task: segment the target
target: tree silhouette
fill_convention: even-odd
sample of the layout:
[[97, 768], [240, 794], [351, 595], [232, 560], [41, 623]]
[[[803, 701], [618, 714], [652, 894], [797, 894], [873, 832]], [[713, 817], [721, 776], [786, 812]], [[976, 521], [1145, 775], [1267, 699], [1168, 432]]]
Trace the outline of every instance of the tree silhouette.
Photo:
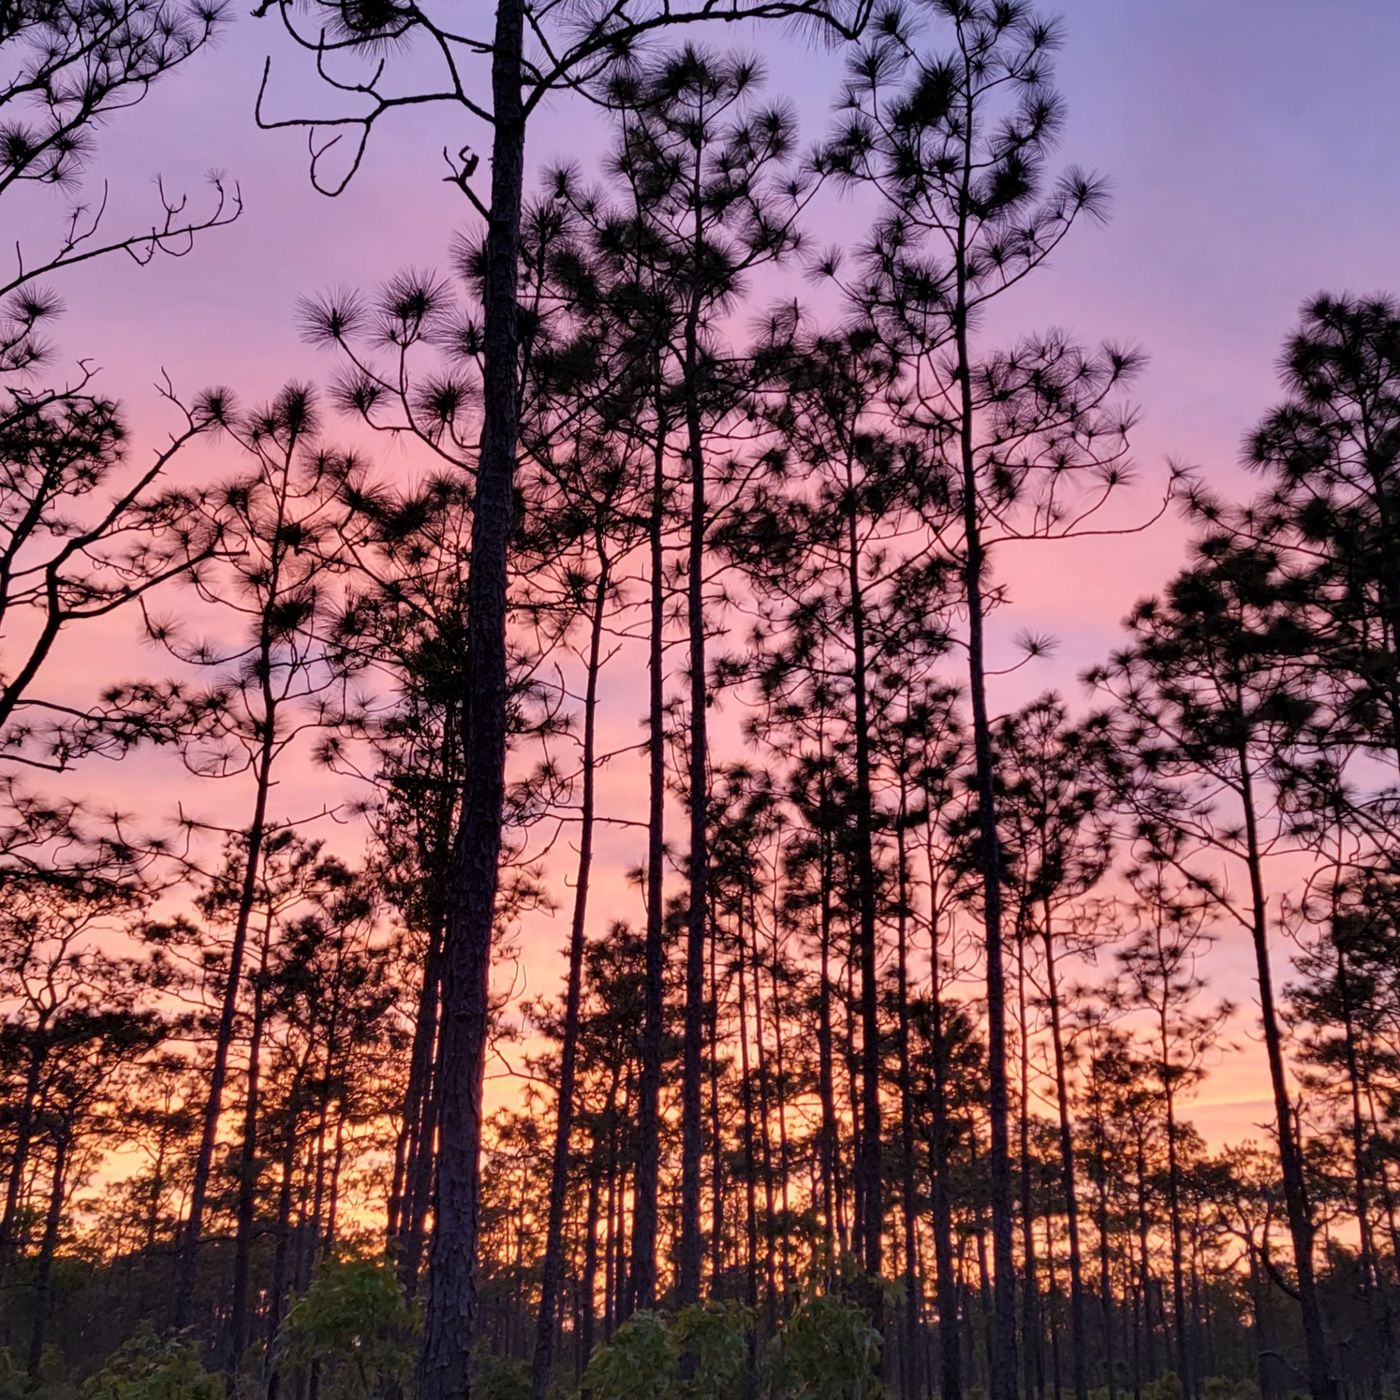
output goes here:
[[[104, 619], [208, 557], [218, 540], [190, 526], [192, 493], [169, 484], [170, 467], [192, 441], [219, 428], [227, 405], [221, 392], [203, 394], [184, 406], [167, 380], [162, 395], [175, 407], [178, 427], [145, 467], [129, 468], [127, 428], [118, 403], [96, 391], [96, 367], [80, 360], [72, 376], [48, 381], [56, 351], [47, 337], [64, 304], [46, 280], [93, 259], [127, 254], [138, 263], [187, 254], [200, 234], [235, 221], [242, 207], [238, 190], [215, 179], [212, 206], [199, 214], [161, 188], [162, 219], [131, 234], [106, 234], [107, 184], [96, 204], [75, 202], [51, 247], [28, 255], [16, 241], [14, 269], [0, 278], [0, 615], [11, 647], [0, 670], [0, 754], [10, 761], [62, 770], [79, 752], [131, 742], [145, 733], [140, 710], [129, 713], [109, 701], [77, 705], [40, 685], [60, 632], [80, 622]], [[218, 4], [76, 3], [58, 6], [22, 1], [7, 8], [0, 43], [6, 77], [0, 83], [0, 200], [15, 200], [32, 184], [78, 193], [101, 127], [202, 51], [224, 26], [225, 10]]]
[[[386, 63], [377, 63], [367, 80], [348, 85], [368, 107], [366, 115], [294, 124], [343, 128], [313, 150], [313, 181], [321, 160], [348, 129], [355, 143], [343, 176], [322, 187], [338, 193], [358, 169], [373, 125], [395, 108], [435, 100], [453, 104], [491, 127], [491, 189], [486, 201], [474, 194], [470, 182], [478, 160], [466, 147], [449, 172], [487, 223], [483, 262], [483, 419], [476, 473], [467, 610], [468, 647], [472, 680], [463, 705], [465, 785], [443, 979], [445, 1089], [438, 1115], [440, 1142], [432, 1272], [420, 1383], [424, 1400], [466, 1394], [473, 1305], [477, 1161], [481, 1135], [480, 1080], [504, 787], [507, 710], [506, 616], [512, 491], [518, 443], [520, 242], [525, 140], [529, 116], [549, 92], [559, 88], [586, 89], [646, 34], [711, 18], [712, 7], [605, 3], [565, 17], [534, 13], [522, 0], [499, 0], [489, 32], [469, 37], [419, 8], [365, 7], [356, 0], [330, 0], [315, 39], [301, 32], [293, 6], [279, 2], [278, 13], [293, 40], [323, 59], [340, 51], [370, 57], [406, 38], [422, 35], [445, 60], [445, 86], [386, 92]], [[847, 33], [860, 30], [867, 5], [834, 6], [821, 0], [757, 0], [725, 9], [723, 19], [804, 17]], [[489, 66], [490, 102], [472, 97], [463, 81], [462, 70]], [[685, 1277], [699, 1288], [693, 1228]]]
[[[1270, 550], [1213, 537], [1201, 541], [1199, 565], [1174, 579], [1164, 598], [1143, 601], [1129, 618], [1130, 645], [1089, 676], [1122, 707], [1113, 743], [1118, 755], [1127, 757], [1119, 790], [1136, 816], [1140, 839], [1155, 859], [1170, 863], [1250, 937], [1253, 946], [1281, 1164], [1308, 1350], [1309, 1383], [1317, 1400], [1330, 1400], [1335, 1388], [1314, 1274], [1314, 1227], [1288, 1085], [1269, 948], [1272, 916], [1265, 872], [1267, 857], [1287, 848], [1293, 835], [1285, 808], [1272, 801], [1268, 782], [1292, 747], [1306, 738], [1315, 709], [1291, 611], [1281, 603], [1293, 586]], [[1203, 853], [1221, 853], [1243, 866], [1248, 892], [1237, 896], [1194, 858]]]
[[[1134, 353], [1108, 346], [1089, 352], [1057, 334], [1025, 340], [1008, 352], [980, 353], [975, 332], [988, 307], [1044, 264], [1082, 216], [1099, 217], [1106, 201], [1102, 182], [1073, 168], [1052, 179], [1046, 165], [1063, 121], [1062, 103], [1049, 84], [1059, 29], [1025, 4], [936, 3], [889, 11], [851, 66], [840, 126], [820, 155], [821, 166], [850, 184], [871, 186], [884, 205], [875, 228], [843, 282], [850, 298], [887, 341], [906, 369], [892, 407], [929, 464], [924, 513], [960, 576], [967, 613], [966, 644], [980, 813], [989, 1039], [990, 1168], [995, 1263], [996, 1357], [991, 1367], [994, 1400], [1008, 1400], [1016, 1377], [1012, 1175], [1009, 1152], [1002, 897], [993, 745], [987, 695], [986, 614], [1001, 598], [988, 568], [990, 552], [1013, 539], [1064, 537], [1082, 529], [1124, 479], [1128, 418], [1110, 405], [1138, 364]], [[925, 52], [916, 36], [924, 16], [944, 20], [953, 32], [948, 53]], [[825, 264], [832, 275], [842, 277], [841, 257], [835, 254]]]

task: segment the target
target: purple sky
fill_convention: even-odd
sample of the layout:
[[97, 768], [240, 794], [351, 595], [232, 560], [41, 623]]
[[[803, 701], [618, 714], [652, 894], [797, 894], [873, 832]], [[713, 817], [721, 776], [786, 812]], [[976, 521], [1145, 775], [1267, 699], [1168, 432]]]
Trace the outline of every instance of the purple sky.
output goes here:
[[[1067, 0], [1068, 43], [1058, 62], [1059, 85], [1070, 105], [1064, 157], [1110, 176], [1115, 197], [1109, 228], [1082, 230], [1016, 302], [1016, 323], [1030, 330], [1052, 324], [1143, 344], [1151, 358], [1137, 395], [1144, 413], [1136, 441], [1145, 508], [1168, 455], [1195, 464], [1223, 484], [1238, 482], [1237, 442], [1275, 396], [1273, 361], [1301, 299], [1317, 291], [1400, 289], [1400, 2], [1388, 0]], [[128, 401], [142, 453], [169, 420], [149, 386], [163, 365], [183, 391], [223, 381], [246, 400], [268, 395], [284, 378], [324, 375], [331, 362], [298, 342], [291, 310], [296, 296], [338, 285], [369, 285], [402, 266], [444, 264], [450, 237], [471, 212], [442, 178], [441, 147], [485, 142], [462, 114], [445, 108], [383, 125], [351, 190], [333, 202], [310, 190], [302, 134], [256, 131], [251, 112], [265, 53], [275, 55], [270, 105], [278, 115], [325, 111], [326, 98], [273, 23], [240, 15], [221, 42], [107, 131], [94, 172], [112, 182], [112, 228], [151, 215], [157, 171], [171, 188], [196, 188], [204, 171], [216, 167], [241, 181], [247, 212], [237, 225], [206, 237], [190, 257], [144, 269], [107, 259], [66, 277], [60, 287], [71, 311], [57, 334], [66, 357], [89, 356], [104, 368], [103, 385]], [[1032, 691], [1053, 685], [1077, 696], [1076, 673], [1114, 642], [1118, 620], [1138, 595], [1159, 585], [1181, 555], [1181, 528], [1169, 524], [1147, 536], [1090, 547], [1056, 546], [1007, 564], [1019, 595], [1001, 641], [1027, 625], [1061, 637], [1058, 657], [1019, 679]], [[769, 60], [768, 92], [797, 103], [806, 142], [820, 135], [842, 60], [772, 32], [752, 39]], [[572, 98], [558, 97], [530, 131], [533, 167], [564, 159], [592, 166], [604, 138], [595, 116]], [[1211, 1135], [1262, 1117], [1239, 1102], [1255, 1097], [1257, 1054], [1221, 1072], [1195, 1117]], [[24, 194], [16, 230], [31, 257], [63, 217], [63, 197], [34, 189]], [[107, 668], [137, 670], [129, 636], [114, 634], [66, 656], [76, 678]], [[1223, 946], [1212, 959], [1222, 995], [1249, 998], [1245, 948]], [[820, 245], [846, 234], [839, 206], [826, 204], [811, 236]], [[620, 684], [623, 703], [611, 709], [620, 740], [636, 733]], [[561, 931], [541, 930], [542, 969]], [[630, 838], [614, 844], [621, 865], [636, 859]], [[138, 770], [161, 782], [171, 770], [149, 761]], [[112, 769], [80, 779], [107, 787], [119, 777]], [[217, 450], [198, 465], [219, 471]]]

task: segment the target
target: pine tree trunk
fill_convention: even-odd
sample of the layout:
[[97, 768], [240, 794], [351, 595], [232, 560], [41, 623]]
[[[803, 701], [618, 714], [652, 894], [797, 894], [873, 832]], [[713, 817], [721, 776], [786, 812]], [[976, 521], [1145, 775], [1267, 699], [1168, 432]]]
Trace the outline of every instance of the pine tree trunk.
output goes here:
[[426, 1222], [431, 1200], [434, 1141], [433, 1090], [439, 1027], [443, 926], [440, 918], [429, 933], [423, 976], [420, 987], [400, 1137], [403, 1155], [401, 1204], [390, 1222], [399, 1277], [409, 1299], [416, 1296], [421, 1268]]
[[955, 1267], [951, 1188], [951, 1137], [948, 1109], [948, 1050], [946, 1040], [939, 892], [940, 878], [933, 846], [934, 829], [931, 820], [927, 829], [926, 854], [928, 869], [930, 914], [930, 973], [931, 1135], [930, 1139], [932, 1212], [939, 1328], [940, 1400], [962, 1400], [963, 1380], [959, 1309], [959, 1290]]
[[[689, 887], [686, 929], [686, 962], [682, 1083], [682, 1140], [681, 1235], [678, 1264], [677, 1303], [682, 1307], [700, 1300], [702, 1254], [701, 1183], [703, 1144], [703, 1095], [704, 983], [709, 881], [707, 691], [704, 578], [707, 523], [705, 458], [698, 391], [699, 327], [700, 304], [697, 290], [685, 325], [684, 366], [685, 417], [691, 486], [687, 584], [687, 623], [689, 635], [689, 759], [687, 800], [689, 809]], [[697, 215], [696, 241], [701, 241], [700, 222]]]
[[592, 606], [583, 714], [579, 848], [569, 946], [567, 983], [554, 1144], [532, 1376], [532, 1400], [544, 1400], [551, 1371], [557, 1297], [562, 1269], [563, 1229], [574, 1117], [586, 918], [593, 851], [595, 789], [597, 693], [609, 576], [605, 551], [599, 547], [600, 565]]
[[830, 967], [832, 939], [831, 881], [828, 833], [825, 829], [825, 805], [823, 801], [822, 831], [818, 835], [821, 854], [819, 871], [820, 899], [818, 1012], [818, 1073], [821, 1114], [818, 1144], [822, 1186], [822, 1206], [828, 1254], [827, 1267], [834, 1268], [837, 1249], [845, 1249], [845, 1235], [838, 1222], [839, 1204], [837, 1177], [837, 1124], [834, 1073], [834, 1032], [831, 1005], [832, 983]]
[[725, 1160], [721, 1106], [720, 1081], [718, 956], [717, 939], [711, 936], [708, 948], [708, 968], [709, 986], [707, 1023], [708, 1037], [707, 1075], [708, 1087], [711, 1199], [711, 1226], [709, 1240], [711, 1293], [717, 1293], [723, 1275], [727, 1234], [725, 1223], [727, 1174]]
[[55, 1151], [45, 1223], [36, 1268], [33, 1309], [33, 1321], [29, 1346], [27, 1373], [31, 1386], [37, 1385], [42, 1365], [52, 1304], [53, 1263], [61, 1224], [70, 1144], [68, 1130], [61, 1127], [56, 1136]]
[[664, 864], [665, 740], [664, 683], [664, 564], [665, 444], [667, 435], [658, 389], [657, 439], [654, 448], [651, 515], [648, 536], [649, 561], [648, 756], [648, 823], [646, 880], [645, 981], [639, 1102], [639, 1136], [628, 1309], [654, 1307], [657, 1288], [657, 1220], [661, 1141], [660, 1104], [664, 1032]]
[[846, 521], [847, 582], [851, 612], [855, 779], [855, 857], [857, 892], [860, 986], [861, 1056], [860, 1130], [856, 1139], [855, 1181], [862, 1261], [868, 1283], [868, 1305], [875, 1330], [883, 1330], [883, 1292], [877, 1285], [882, 1269], [883, 1221], [883, 1184], [877, 923], [872, 802], [872, 769], [866, 645], [866, 622], [861, 580], [854, 484], [848, 459], [846, 493], [851, 505]]
[[[175, 1298], [174, 1325], [177, 1330], [188, 1325], [196, 1281], [204, 1211], [212, 1167], [235, 1028], [244, 956], [263, 850], [276, 739], [276, 706], [265, 686], [264, 728], [255, 771], [255, 793], [252, 819], [247, 830], [243, 872], [215, 1042], [215, 1050], [190, 1190]], [[271, 675], [269, 628], [263, 623], [263, 675]]]
[[[966, 220], [968, 200], [960, 200], [954, 313], [955, 367], [960, 411], [959, 454], [964, 520], [963, 580], [968, 619], [969, 697], [972, 709], [976, 791], [979, 820], [979, 859], [982, 876], [986, 994], [990, 1184], [994, 1265], [994, 1354], [990, 1359], [989, 1393], [992, 1400], [1014, 1400], [1017, 1370], [1013, 1192], [1008, 1125], [1009, 1115], [1002, 884], [993, 738], [987, 700], [983, 592], [986, 563], [981, 535], [980, 494], [973, 431], [974, 410], [969, 335]], [[970, 190], [971, 174], [965, 163], [962, 185]], [[970, 140], [972, 117], [970, 98], [966, 121]]]
[[524, 165], [525, 119], [522, 101], [524, 0], [497, 0], [492, 60], [493, 136], [490, 219], [485, 245], [483, 327], [483, 429], [473, 508], [468, 587], [468, 682], [463, 704], [463, 763], [465, 784], [452, 883], [443, 975], [442, 1071], [435, 1088], [439, 1145], [428, 1295], [418, 1378], [418, 1400], [466, 1400], [474, 1315], [482, 1088], [488, 1016], [491, 948], [503, 816], [508, 700], [506, 636], [508, 554], [518, 433], [517, 288]]
[[236, 1375], [249, 1341], [250, 1325], [248, 1304], [253, 1236], [259, 1176], [260, 1055], [265, 1022], [265, 984], [270, 950], [272, 913], [269, 909], [263, 934], [258, 973], [254, 984], [252, 1022], [250, 1030], [236, 1216], [234, 1262], [225, 1366], [228, 1376]]
[[740, 1038], [740, 1093], [743, 1134], [746, 1258], [745, 1262], [746, 1302], [749, 1309], [756, 1313], [758, 1301], [757, 1277], [758, 1253], [756, 1132], [752, 1085], [748, 1019], [747, 933], [740, 915], [737, 931], [737, 985], [739, 994], [738, 1007]]
[[[750, 957], [754, 1014], [754, 1029], [758, 1090], [758, 1136], [764, 1188], [764, 1223], [763, 1236], [766, 1291], [766, 1321], [769, 1334], [775, 1330], [778, 1286], [776, 1250], [775, 1190], [771, 1124], [771, 1078], [765, 1038], [757, 898], [751, 889], [749, 925], [752, 937]], [[776, 921], [776, 903], [773, 912]]]
[[1178, 1376], [1184, 1398], [1194, 1395], [1184, 1281], [1183, 1236], [1180, 1200], [1181, 1193], [1178, 1136], [1165, 1016], [1164, 1010], [1162, 1014], [1160, 1061], [1161, 1085], [1166, 1116], [1166, 1131], [1168, 1162], [1168, 1203]]
[[1023, 1287], [1022, 1300], [1022, 1346], [1026, 1390], [1042, 1397], [1045, 1389], [1045, 1359], [1034, 1226], [1033, 1191], [1033, 1167], [1030, 1147], [1029, 1124], [1030, 1115], [1028, 1014], [1025, 990], [1025, 940], [1018, 932], [1016, 948], [1020, 1089], [1018, 1109]]
[[1249, 754], [1242, 748], [1238, 755], [1251, 899], [1251, 933], [1254, 947], [1263, 1026], [1275, 1113], [1286, 1208], [1293, 1247], [1306, 1351], [1309, 1387], [1314, 1400], [1337, 1400], [1337, 1389], [1327, 1348], [1325, 1329], [1314, 1272], [1313, 1245], [1314, 1234], [1301, 1150], [1293, 1128], [1280, 1030], [1275, 1003], [1268, 947], [1268, 913], [1262, 873], [1262, 860]]
[[1071, 1299], [1072, 1371], [1076, 1400], [1087, 1400], [1088, 1388], [1087, 1364], [1088, 1340], [1074, 1152], [1073, 1125], [1070, 1108], [1067, 1065], [1062, 1031], [1057, 972], [1050, 911], [1046, 906], [1043, 940], [1054, 1059], [1060, 1138], [1062, 1180], [1066, 1207]]
[[898, 886], [896, 996], [902, 1211], [905, 1240], [904, 1259], [904, 1320], [905, 1342], [901, 1377], [903, 1393], [910, 1398], [921, 1395], [919, 1330], [921, 1303], [915, 1245], [918, 1214], [916, 1192], [914, 1132], [914, 1094], [911, 1061], [908, 944], [909, 878], [906, 829], [907, 801], [904, 778], [901, 773], [897, 834], [897, 874]]
[[47, 1028], [41, 1021], [32, 1034], [30, 1052], [27, 1058], [24, 1089], [19, 1108], [15, 1116], [15, 1140], [11, 1152], [3, 1214], [0, 1218], [0, 1282], [4, 1279], [12, 1256], [16, 1251], [15, 1230], [25, 1172], [28, 1165], [35, 1113], [43, 1070], [48, 1051]]
[[773, 899], [773, 931], [769, 958], [771, 1019], [774, 1036], [774, 1083], [778, 1130], [778, 1172], [779, 1194], [783, 1222], [780, 1251], [783, 1292], [785, 1299], [793, 1289], [790, 1190], [791, 1161], [787, 1121], [787, 1080], [785, 1054], [784, 1015], [779, 968], [783, 961], [781, 903], [776, 886], [781, 856], [775, 858], [775, 889]]

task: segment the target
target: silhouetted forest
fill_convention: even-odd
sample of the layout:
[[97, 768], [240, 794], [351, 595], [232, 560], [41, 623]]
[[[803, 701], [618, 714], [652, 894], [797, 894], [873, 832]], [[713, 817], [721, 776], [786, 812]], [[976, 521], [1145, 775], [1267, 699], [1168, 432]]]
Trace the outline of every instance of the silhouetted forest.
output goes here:
[[[1277, 397], [1240, 428], [1253, 487], [1133, 458], [1141, 349], [1029, 323], [1022, 297], [1064, 242], [1109, 213], [1106, 180], [1060, 160], [1059, 21], [1022, 0], [502, 0], [437, 15], [409, 0], [263, 0], [269, 47], [314, 58], [312, 87], [248, 95], [260, 127], [309, 139], [312, 181], [332, 194], [388, 158], [395, 113], [429, 103], [485, 123], [490, 149], [443, 154], [463, 217], [445, 265], [288, 306], [325, 370], [259, 404], [162, 380], [167, 435], [145, 442], [69, 342], [82, 324], [59, 290], [79, 263], [128, 256], [150, 269], [237, 235], [243, 195], [228, 177], [191, 196], [158, 188], [155, 219], [118, 229], [102, 195], [101, 157], [154, 84], [195, 82], [230, 14], [210, 0], [0, 0], [0, 201], [42, 185], [86, 192], [48, 246], [18, 249], [0, 316], [0, 1395], [107, 1400], [741, 1400], [1286, 1400], [1382, 1400], [1400, 1373], [1400, 303], [1337, 288], [1312, 295], [1281, 335]], [[1177, 530], [1181, 567], [1125, 612], [1112, 652], [1051, 691], [1036, 678], [1056, 643], [1017, 620], [1019, 580], [1095, 559], [1095, 540]], [[801, 130], [782, 90], [724, 20], [785, 74], [812, 42], [838, 46], [847, 66], [823, 126]], [[607, 149], [524, 153], [545, 97], [603, 114]], [[1261, 1068], [1229, 1144], [1191, 1123], [1211, 1077], [1247, 1058]], [[93, 675], [82, 639], [129, 635], [127, 674]], [[89, 785], [102, 760], [130, 777], [120, 816]], [[1220, 948], [1249, 978], [1222, 985]]]

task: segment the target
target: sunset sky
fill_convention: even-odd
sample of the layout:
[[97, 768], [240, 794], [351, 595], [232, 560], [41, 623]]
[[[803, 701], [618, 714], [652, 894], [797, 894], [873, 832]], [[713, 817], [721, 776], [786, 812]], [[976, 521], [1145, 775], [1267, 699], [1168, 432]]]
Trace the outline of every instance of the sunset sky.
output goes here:
[[[1142, 485], [1120, 518], [1151, 512], [1170, 458], [1194, 465], [1227, 490], [1249, 489], [1237, 465], [1238, 441], [1275, 397], [1275, 356], [1303, 298], [1319, 290], [1363, 292], [1400, 287], [1400, 2], [1388, 0], [1064, 0], [1067, 38], [1057, 81], [1070, 106], [1064, 157], [1109, 176], [1114, 194], [1111, 223], [1073, 236], [1054, 267], [1014, 300], [1015, 327], [1065, 326], [1084, 338], [1103, 336], [1142, 344], [1151, 359], [1135, 395], [1143, 410], [1134, 445]], [[190, 256], [143, 269], [107, 258], [64, 277], [69, 314], [57, 333], [64, 358], [90, 357], [130, 410], [138, 459], [174, 424], [150, 386], [163, 367], [184, 392], [225, 382], [245, 401], [267, 396], [286, 377], [327, 378], [333, 360], [299, 342], [292, 310], [296, 297], [338, 286], [370, 286], [399, 267], [444, 264], [453, 232], [475, 216], [443, 178], [442, 148], [485, 143], [458, 111], [421, 112], [378, 129], [360, 175], [343, 196], [330, 203], [308, 185], [304, 133], [255, 131], [252, 110], [265, 55], [273, 54], [269, 114], [291, 116], [326, 111], [329, 98], [271, 20], [257, 22], [241, 12], [217, 47], [160, 87], [113, 130], [96, 167], [110, 182], [112, 228], [150, 217], [155, 174], [197, 200], [202, 173], [216, 168], [240, 183], [247, 210], [235, 226], [204, 236]], [[1119, 620], [1138, 596], [1159, 586], [1182, 556], [1182, 527], [1170, 520], [1148, 534], [1078, 546], [1033, 545], [1000, 561], [1017, 603], [993, 641], [1004, 649], [1022, 628], [1053, 633], [1061, 643], [1053, 658], [1021, 672], [999, 698], [1009, 704], [1052, 686], [1079, 701], [1078, 673], [1114, 644]], [[1209, 1139], [1242, 1138], [1264, 1117], [1262, 1063], [1245, 1020], [1191, 1115]], [[823, 133], [842, 59], [769, 31], [746, 40], [767, 58], [769, 93], [797, 105], [807, 143]], [[241, 811], [234, 789], [190, 791], [172, 763], [157, 755], [79, 775], [83, 787], [147, 812], [172, 812], [178, 800]], [[606, 135], [596, 113], [559, 96], [530, 130], [533, 168], [566, 160], [594, 169]], [[123, 624], [63, 657], [75, 694], [102, 680], [157, 670], [161, 661]], [[594, 933], [612, 913], [636, 904], [621, 878], [638, 857], [635, 833], [606, 834]], [[604, 710], [617, 745], [635, 740], [643, 701], [624, 662], [605, 681]], [[63, 221], [65, 196], [29, 189], [15, 230], [30, 259]], [[525, 965], [533, 991], [552, 984], [566, 922], [560, 915], [525, 930]], [[1211, 957], [1215, 993], [1248, 1003], [1253, 969], [1244, 942], [1227, 935]], [[340, 792], [308, 767], [277, 793], [285, 813], [336, 802]], [[824, 196], [810, 229], [817, 245], [851, 237], [854, 211]], [[622, 764], [605, 774], [601, 798], [615, 813], [636, 802], [642, 777]], [[231, 464], [217, 446], [202, 446], [184, 468], [217, 474]], [[381, 470], [413, 472], [416, 460], [380, 442]]]

